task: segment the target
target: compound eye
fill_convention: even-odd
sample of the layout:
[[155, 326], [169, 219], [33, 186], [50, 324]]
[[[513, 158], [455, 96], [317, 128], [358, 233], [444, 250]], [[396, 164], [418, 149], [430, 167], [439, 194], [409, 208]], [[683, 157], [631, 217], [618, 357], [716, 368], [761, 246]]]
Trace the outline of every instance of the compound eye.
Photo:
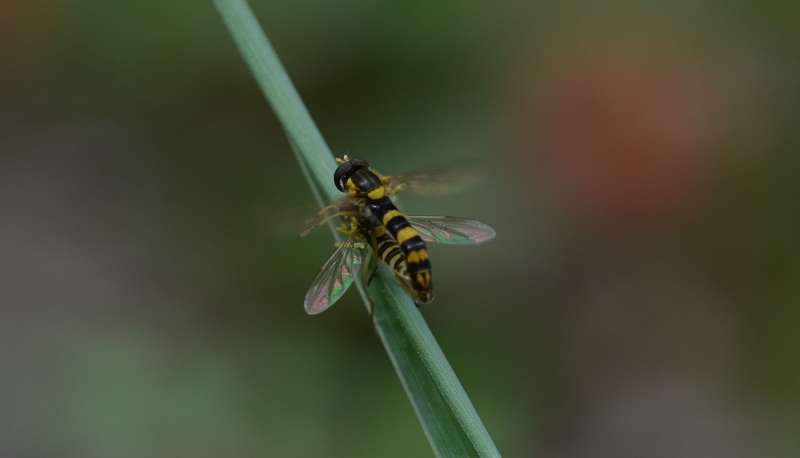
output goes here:
[[338, 190], [345, 193], [345, 189], [347, 180], [354, 170], [353, 164], [350, 160], [339, 165], [334, 174], [334, 183]]
[[351, 158], [349, 162], [353, 164], [357, 169], [360, 168], [364, 168], [369, 167], [369, 164], [365, 160], [357, 158]]
[[347, 181], [354, 172], [360, 169], [369, 167], [368, 163], [362, 159], [352, 158], [347, 161], [340, 164], [334, 174], [334, 182], [338, 190], [342, 192], [346, 192], [346, 185]]

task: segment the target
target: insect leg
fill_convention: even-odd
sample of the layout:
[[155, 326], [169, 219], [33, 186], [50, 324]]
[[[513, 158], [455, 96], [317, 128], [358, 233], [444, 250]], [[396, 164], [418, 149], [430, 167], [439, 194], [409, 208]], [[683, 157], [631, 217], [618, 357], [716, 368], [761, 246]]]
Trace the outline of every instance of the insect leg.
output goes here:
[[377, 239], [374, 232], [370, 232], [370, 242], [372, 249], [372, 253], [375, 253], [375, 266], [364, 285], [369, 285], [372, 279], [378, 271], [380, 267], [380, 260], [377, 253], [378, 253]]
[[390, 198], [394, 196], [401, 191], [406, 188], [407, 184], [399, 183], [401, 184], [390, 185], [392, 186], [387, 186], [387, 194]]
[[334, 214], [324, 218], [312, 226], [305, 230], [300, 233], [300, 237], [305, 237], [314, 230], [334, 219], [338, 217], [358, 216], [358, 211], [354, 210], [349, 210], [347, 211], [339, 211]]

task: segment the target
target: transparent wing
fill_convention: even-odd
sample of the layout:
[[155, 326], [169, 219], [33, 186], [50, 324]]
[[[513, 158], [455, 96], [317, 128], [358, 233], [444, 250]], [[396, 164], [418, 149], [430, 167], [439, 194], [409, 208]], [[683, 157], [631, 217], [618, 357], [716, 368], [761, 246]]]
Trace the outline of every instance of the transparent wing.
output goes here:
[[405, 174], [383, 176], [383, 181], [390, 194], [403, 190], [417, 195], [430, 196], [438, 196], [452, 194], [463, 190], [477, 183], [481, 179], [477, 164], [464, 162], [444, 168], [427, 169]]
[[357, 216], [360, 212], [359, 202], [357, 199], [346, 196], [323, 208], [313, 216], [305, 221], [307, 228], [300, 233], [301, 237], [305, 237], [316, 229], [333, 220], [340, 218], [347, 223], [349, 217]]
[[476, 244], [485, 242], [494, 238], [496, 234], [495, 230], [489, 225], [480, 221], [457, 217], [441, 216], [406, 216], [409, 222], [420, 234], [421, 238], [427, 242], [436, 242], [446, 244]]
[[338, 246], [332, 255], [326, 262], [317, 276], [312, 283], [306, 295], [304, 304], [306, 312], [312, 315], [321, 313], [335, 303], [346, 291], [350, 286], [361, 268], [363, 261], [363, 254], [357, 243], [358, 238], [355, 234], [350, 236]]

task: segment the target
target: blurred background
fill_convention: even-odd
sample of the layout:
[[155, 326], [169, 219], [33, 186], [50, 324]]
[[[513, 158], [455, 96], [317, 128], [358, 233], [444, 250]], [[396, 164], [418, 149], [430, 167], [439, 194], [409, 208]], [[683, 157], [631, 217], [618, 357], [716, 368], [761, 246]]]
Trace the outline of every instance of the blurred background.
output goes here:
[[[785, 2], [649, 2], [598, 7], [592, 2], [442, 2], [395, 5], [384, 2], [297, 0], [251, 3], [333, 152], [363, 157], [387, 175], [477, 158], [483, 159], [484, 182], [460, 195], [431, 199], [403, 199], [409, 213], [466, 216], [490, 222], [499, 232], [495, 242], [474, 248], [432, 247], [438, 300], [422, 311], [499, 449], [506, 456], [589, 457], [710, 457], [797, 456], [800, 452], [800, 210], [800, 57], [799, 6]], [[0, 457], [430, 456], [430, 448], [355, 291], [321, 316], [308, 317], [301, 306], [306, 289], [334, 247], [327, 230], [300, 240], [304, 209], [315, 204], [280, 127], [209, 2], [104, 1], [30, 2], [7, 0], [0, 5], [0, 425]]]

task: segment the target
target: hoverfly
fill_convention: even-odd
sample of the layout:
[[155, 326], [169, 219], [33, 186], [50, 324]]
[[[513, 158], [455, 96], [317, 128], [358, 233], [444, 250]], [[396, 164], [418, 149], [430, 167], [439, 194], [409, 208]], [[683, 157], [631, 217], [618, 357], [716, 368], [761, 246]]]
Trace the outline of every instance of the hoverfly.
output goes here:
[[324, 265], [306, 294], [305, 309], [310, 314], [320, 313], [335, 303], [352, 283], [364, 263], [363, 251], [369, 244], [374, 255], [392, 268], [398, 281], [409, 293], [416, 304], [429, 303], [433, 298], [431, 268], [426, 242], [436, 242], [448, 244], [476, 244], [491, 240], [495, 235], [494, 229], [486, 223], [458, 217], [436, 216], [406, 216], [397, 209], [392, 199], [404, 187], [419, 187], [419, 182], [431, 177], [429, 172], [392, 177], [382, 175], [363, 160], [344, 156], [334, 175], [336, 188], [347, 194], [342, 200], [323, 209], [318, 216], [333, 212], [300, 234], [303, 236], [325, 223], [337, 217], [342, 218], [344, 224], [337, 229], [349, 235]]

